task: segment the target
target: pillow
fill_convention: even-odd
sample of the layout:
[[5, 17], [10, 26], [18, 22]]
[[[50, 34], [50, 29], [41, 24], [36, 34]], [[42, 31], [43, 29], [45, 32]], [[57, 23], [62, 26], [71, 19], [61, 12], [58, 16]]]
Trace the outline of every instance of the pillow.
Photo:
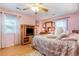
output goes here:
[[49, 34], [45, 36], [48, 38], [55, 38], [58, 37], [52, 34]]
[[68, 37], [68, 33], [62, 33], [58, 36], [57, 37], [56, 39], [60, 40], [61, 39], [65, 37]]
[[55, 30], [55, 35], [57, 36], [64, 32], [64, 29], [60, 27]]
[[54, 31], [51, 32], [49, 33], [54, 35]]

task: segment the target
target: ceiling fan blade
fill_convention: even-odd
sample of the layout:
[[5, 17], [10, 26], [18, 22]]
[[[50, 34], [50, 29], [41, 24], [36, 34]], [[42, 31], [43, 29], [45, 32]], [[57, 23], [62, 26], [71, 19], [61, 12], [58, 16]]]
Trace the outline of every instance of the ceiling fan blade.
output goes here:
[[43, 7], [38, 7], [39, 11], [46, 12], [48, 12], [48, 9]]
[[36, 5], [43, 5], [43, 3], [36, 3]]
[[46, 8], [39, 8], [39, 11], [48, 12], [48, 9]]
[[45, 7], [45, 6], [38, 4], [36, 7], [40, 10], [38, 11], [48, 12], [48, 8]]
[[31, 8], [25, 8], [22, 10], [27, 10]]
[[21, 11], [25, 11], [30, 9], [31, 8], [26, 8], [22, 9], [18, 7], [15, 8]]
[[21, 10], [19, 7], [16, 7], [16, 9]]

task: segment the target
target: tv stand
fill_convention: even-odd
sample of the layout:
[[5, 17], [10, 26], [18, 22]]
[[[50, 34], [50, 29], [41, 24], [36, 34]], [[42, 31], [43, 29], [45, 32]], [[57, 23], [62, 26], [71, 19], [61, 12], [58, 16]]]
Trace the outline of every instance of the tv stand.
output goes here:
[[[35, 28], [35, 26], [32, 25], [26, 25], [26, 24], [23, 24], [21, 25], [21, 43], [23, 45], [32, 43], [32, 38], [34, 36], [34, 33], [35, 33], [34, 27]], [[32, 31], [29, 31], [31, 29]], [[28, 33], [27, 31], [29, 31]], [[32, 33], [30, 34], [30, 32]], [[28, 29], [30, 29], [28, 30]]]
[[29, 44], [33, 43], [32, 42], [32, 36], [27, 36], [23, 39], [22, 40], [22, 45]]

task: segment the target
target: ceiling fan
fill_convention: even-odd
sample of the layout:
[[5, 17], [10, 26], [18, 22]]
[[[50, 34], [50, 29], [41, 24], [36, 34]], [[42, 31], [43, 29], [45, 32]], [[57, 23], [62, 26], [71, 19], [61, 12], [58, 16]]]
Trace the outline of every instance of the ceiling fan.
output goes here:
[[30, 9], [34, 12], [36, 13], [39, 12], [43, 12], [47, 13], [48, 12], [48, 8], [47, 7], [42, 4], [44, 3], [28, 3], [27, 6], [29, 7], [26, 8], [25, 6], [24, 8], [16, 7], [17, 9], [22, 11], [26, 11]]

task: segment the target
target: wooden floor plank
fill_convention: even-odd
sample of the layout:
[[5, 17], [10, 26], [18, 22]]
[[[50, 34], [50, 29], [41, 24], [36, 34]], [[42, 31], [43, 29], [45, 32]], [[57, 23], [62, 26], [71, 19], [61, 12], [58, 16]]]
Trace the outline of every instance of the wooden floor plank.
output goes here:
[[0, 56], [20, 56], [23, 55], [21, 56], [34, 52], [32, 51], [36, 51], [31, 47], [31, 44], [27, 44], [29, 45], [22, 45], [14, 46], [2, 49], [0, 49]]

